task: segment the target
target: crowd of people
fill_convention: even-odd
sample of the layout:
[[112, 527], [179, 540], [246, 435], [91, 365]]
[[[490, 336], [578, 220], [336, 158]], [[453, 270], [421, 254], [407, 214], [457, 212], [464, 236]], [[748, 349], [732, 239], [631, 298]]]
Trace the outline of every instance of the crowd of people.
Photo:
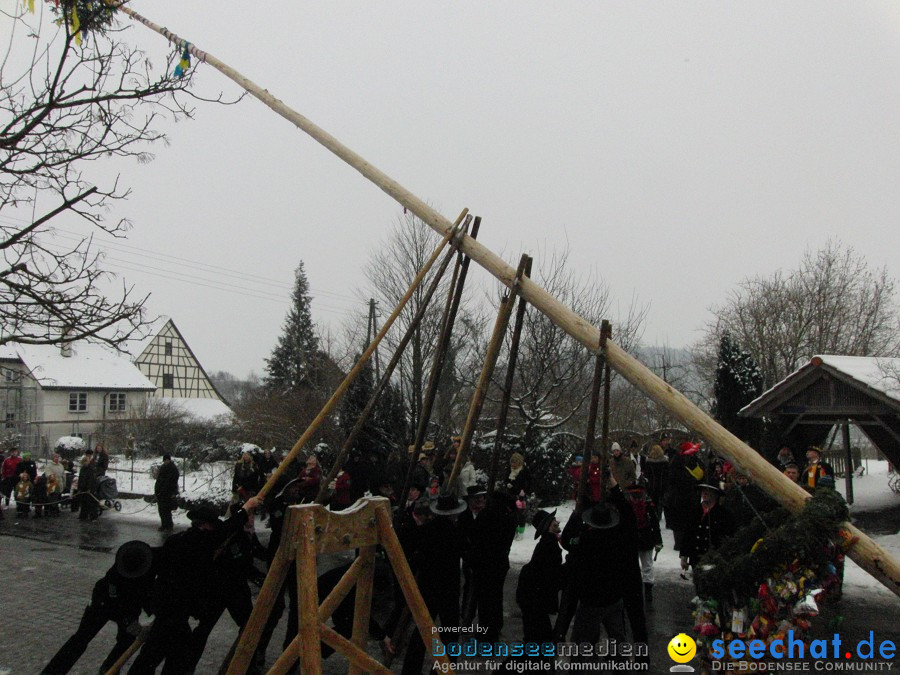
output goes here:
[[[478, 640], [493, 644], [501, 641], [542, 644], [563, 641], [596, 644], [602, 635], [619, 643], [647, 643], [648, 611], [653, 608], [654, 557], [662, 547], [661, 523], [671, 530], [685, 573], [728, 534], [774, 508], [776, 504], [730, 465], [690, 440], [674, 448], [665, 434], [642, 453], [634, 442], [625, 451], [617, 442], [611, 445], [605, 469], [599, 454], [570, 468], [574, 486], [585, 470], [587, 489], [564, 524], [557, 521], [555, 510], [537, 509], [529, 518], [536, 542], [531, 558], [517, 576], [515, 599], [522, 616], [522, 636], [504, 634], [504, 593], [512, 542], [525, 526], [522, 502], [530, 493], [530, 477], [522, 455], [514, 453], [490, 490], [468, 461], [450, 485], [459, 442], [456, 436], [443, 456], [429, 442], [415, 458], [407, 498], [398, 504], [388, 464], [369, 467], [367, 486], [392, 501], [396, 534], [433, 620], [441, 626], [444, 643], [460, 641], [466, 633], [459, 629], [478, 623]], [[155, 616], [143, 646], [128, 673], [150, 673], [164, 663], [164, 672], [191, 673], [202, 655], [208, 635], [226, 610], [240, 631], [253, 611], [249, 581], [256, 555], [271, 563], [280, 544], [288, 506], [314, 501], [322, 491], [323, 472], [315, 453], [292, 463], [262, 501], [255, 495], [278, 465], [277, 456], [245, 453], [235, 464], [232, 486], [236, 499], [225, 522], [214, 508], [204, 507], [189, 511], [190, 529], [170, 535], [159, 548], [131, 541], [120, 549], [115, 565], [97, 585], [77, 633], [62, 647], [43, 672], [49, 675], [68, 672], [106, 621], [114, 621], [120, 632], [104, 666], [114, 663], [140, 627], [135, 623], [142, 610]], [[403, 653], [403, 674], [422, 673], [427, 649], [404, 611], [405, 599], [395, 584], [392, 611], [373, 614], [368, 634], [381, 642], [387, 662]], [[255, 650], [254, 669], [263, 670], [269, 642], [287, 607], [286, 649], [298, 631], [296, 570], [290, 570]], [[788, 450], [778, 455], [781, 469], [810, 490], [833, 483], [833, 472], [816, 447], [808, 448], [803, 471]], [[355, 501], [352, 473], [344, 470], [325, 490], [335, 511]], [[157, 500], [177, 489], [177, 470], [167, 456], [157, 478]], [[260, 549], [252, 528], [256, 512], [266, 513], [271, 533], [267, 547]], [[352, 600], [334, 616], [335, 630], [349, 638], [352, 630]], [[340, 567], [319, 577], [322, 597], [341, 579]], [[171, 529], [171, 508], [160, 506], [161, 529]], [[647, 651], [612, 655], [610, 659], [647, 658]], [[323, 645], [323, 658], [332, 651]]]

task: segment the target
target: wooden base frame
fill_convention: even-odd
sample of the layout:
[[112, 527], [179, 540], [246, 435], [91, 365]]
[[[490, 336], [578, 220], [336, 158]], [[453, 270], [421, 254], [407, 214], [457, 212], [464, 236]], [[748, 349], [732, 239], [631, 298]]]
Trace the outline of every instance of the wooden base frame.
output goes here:
[[[227, 671], [228, 675], [244, 675], [250, 666], [262, 632], [289, 571], [292, 560], [296, 560], [298, 592], [298, 634], [269, 671], [270, 675], [287, 672], [299, 660], [302, 674], [319, 675], [322, 671], [320, 640], [344, 655], [350, 663], [350, 675], [369, 673], [391, 674], [391, 671], [366, 653], [374, 576], [374, 562], [377, 545], [384, 548], [427, 652], [452, 672], [452, 666], [446, 656], [433, 654], [431, 647], [438, 635], [391, 524], [391, 515], [388, 499], [379, 497], [362, 499], [345, 511], [333, 513], [316, 504], [289, 507], [285, 520], [281, 543]], [[321, 553], [335, 553], [358, 549], [359, 555], [324, 601], [318, 597], [316, 558]], [[352, 637], [348, 640], [324, 624], [354, 586], [356, 592]]]

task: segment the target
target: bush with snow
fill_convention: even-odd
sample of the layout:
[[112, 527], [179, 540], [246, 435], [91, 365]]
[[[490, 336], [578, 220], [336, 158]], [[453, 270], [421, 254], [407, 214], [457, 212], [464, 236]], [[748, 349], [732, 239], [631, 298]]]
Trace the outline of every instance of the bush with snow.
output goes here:
[[85, 447], [85, 443], [82, 438], [73, 436], [64, 436], [57, 439], [53, 450], [65, 459], [73, 459], [81, 455], [84, 451]]

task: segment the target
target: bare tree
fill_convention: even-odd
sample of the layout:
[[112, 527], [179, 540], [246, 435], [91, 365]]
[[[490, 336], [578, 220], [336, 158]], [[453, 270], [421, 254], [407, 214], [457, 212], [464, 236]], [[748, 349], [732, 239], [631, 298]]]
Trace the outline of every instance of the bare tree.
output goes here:
[[896, 281], [885, 269], [872, 269], [864, 258], [851, 247], [830, 240], [821, 250], [805, 252], [796, 270], [777, 272], [767, 277], [751, 277], [740, 283], [723, 304], [712, 308], [714, 319], [707, 325], [705, 337], [700, 347], [700, 366], [707, 382], [712, 382], [715, 354], [720, 336], [727, 331], [753, 356], [762, 371], [765, 387], [771, 387], [815, 354], [835, 354], [865, 356], [895, 356], [900, 354], [900, 316], [896, 302]]
[[[398, 303], [441, 239], [424, 223], [411, 213], [404, 213], [395, 223], [384, 245], [372, 254], [364, 270], [373, 292], [359, 291], [365, 297], [374, 296], [382, 312], [390, 312]], [[402, 395], [410, 411], [413, 429], [419, 417], [433, 353], [438, 341], [443, 305], [452, 271], [449, 267], [422, 321], [416, 329], [399, 365], [398, 372]], [[387, 355], [392, 354], [401, 336], [405, 333], [424, 301], [424, 296], [435, 271], [433, 267], [418, 288], [382, 343]], [[452, 362], [464, 348], [471, 325], [467, 318], [465, 310], [462, 306], [455, 325], [453, 338], [449, 350]], [[439, 399], [434, 410], [438, 413], [447, 407]], [[442, 372], [442, 385], [452, 370], [452, 366]]]
[[0, 65], [0, 216], [0, 252], [0, 344], [11, 342], [45, 344], [88, 339], [116, 346], [139, 333], [144, 324], [144, 297], [136, 296], [131, 286], [113, 287], [89, 235], [72, 245], [53, 238], [48, 223], [62, 213], [76, 214], [92, 227], [121, 238], [129, 227], [128, 221], [107, 222], [104, 216], [113, 201], [125, 198], [130, 192], [115, 179], [103, 187], [93, 184], [86, 174], [89, 163], [108, 158], [130, 158], [142, 163], [153, 159], [147, 148], [166, 139], [156, 127], [166, 116], [176, 120], [192, 116], [185, 102], [192, 71], [180, 78], [172, 74], [173, 54], [158, 72], [143, 53], [123, 42], [115, 23], [115, 10], [101, 2], [65, 0], [58, 4], [38, 3], [39, 14], [28, 14], [25, 8], [0, 15], [1, 24], [10, 27], [8, 45]]
[[[595, 356], [560, 329], [542, 313], [529, 308], [524, 323], [510, 405], [515, 418], [510, 418], [510, 431], [521, 434], [527, 447], [540, 434], [564, 427], [578, 421], [590, 396]], [[536, 256], [533, 276], [537, 282], [564, 304], [592, 323], [599, 326], [603, 318], [612, 321], [615, 341], [627, 350], [633, 350], [639, 341], [646, 312], [634, 299], [623, 311], [614, 307], [609, 286], [595, 275], [578, 276], [567, 265], [569, 250], [565, 248], [546, 257]], [[498, 384], [504, 381], [506, 364], [498, 364], [493, 380]]]

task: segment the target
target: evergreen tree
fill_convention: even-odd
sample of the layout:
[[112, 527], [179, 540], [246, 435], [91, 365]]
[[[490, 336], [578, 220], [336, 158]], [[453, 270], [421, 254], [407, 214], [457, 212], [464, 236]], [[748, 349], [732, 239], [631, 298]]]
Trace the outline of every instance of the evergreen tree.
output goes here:
[[279, 338], [270, 358], [266, 360], [266, 373], [265, 384], [271, 389], [296, 392], [305, 389], [315, 388], [320, 384], [321, 366], [321, 355], [311, 316], [310, 306], [311, 300], [308, 281], [301, 261], [295, 272], [295, 283], [292, 295], [292, 304], [285, 320], [283, 334]]
[[737, 412], [760, 395], [762, 391], [763, 378], [755, 361], [749, 352], [742, 349], [729, 333], [725, 332], [720, 339], [714, 393], [713, 415], [718, 422], [741, 439], [756, 447], [758, 443], [761, 426], [760, 420], [738, 417]]
[[[339, 425], [345, 439], [356, 424], [360, 414], [370, 399], [374, 391], [373, 374], [373, 368], [369, 359], [363, 366], [358, 375], [349, 386], [341, 401], [339, 409]], [[358, 451], [367, 454], [371, 452], [380, 450], [382, 444], [375, 414], [373, 413], [366, 421], [351, 450]], [[354, 358], [355, 362], [359, 361], [361, 354], [356, 354]]]
[[387, 452], [397, 448], [405, 450], [410, 441], [409, 420], [404, 400], [400, 389], [389, 383], [382, 393], [375, 411], [377, 426], [381, 435], [382, 445]]

